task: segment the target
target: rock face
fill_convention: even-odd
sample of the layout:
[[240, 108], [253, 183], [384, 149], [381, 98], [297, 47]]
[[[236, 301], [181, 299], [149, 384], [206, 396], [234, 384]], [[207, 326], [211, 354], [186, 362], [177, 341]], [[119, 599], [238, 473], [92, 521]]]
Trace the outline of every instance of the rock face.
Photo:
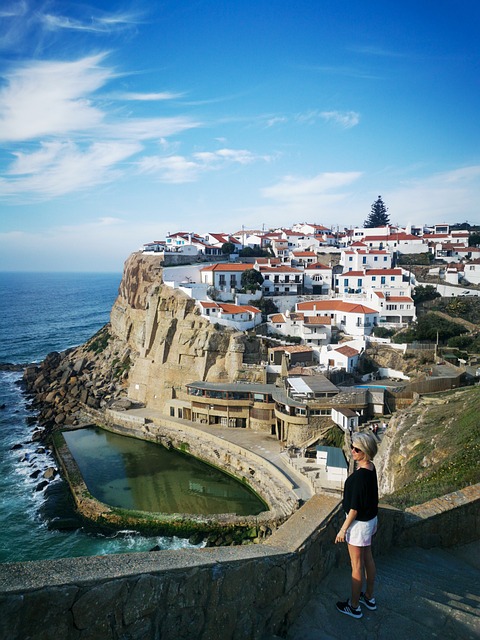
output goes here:
[[193, 300], [182, 293], [164, 286], [162, 282], [162, 265], [160, 257], [137, 253], [131, 255], [126, 262], [118, 297], [111, 311], [111, 322], [83, 345], [62, 353], [53, 352], [38, 366], [29, 366], [25, 369], [24, 382], [28, 392], [33, 396], [32, 405], [40, 410], [39, 421], [49, 431], [57, 426], [74, 425], [81, 423], [83, 408], [103, 409], [124, 398], [161, 410], [167, 399], [185, 397], [185, 383], [198, 380], [234, 382], [241, 366], [247, 338], [243, 333], [212, 325], [200, 315]]

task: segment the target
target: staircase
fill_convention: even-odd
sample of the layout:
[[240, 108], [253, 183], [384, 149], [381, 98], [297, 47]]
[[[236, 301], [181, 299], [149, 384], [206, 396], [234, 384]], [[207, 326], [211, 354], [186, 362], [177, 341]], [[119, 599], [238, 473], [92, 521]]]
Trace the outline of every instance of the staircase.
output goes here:
[[320, 583], [299, 617], [290, 629], [286, 638], [290, 640], [383, 640], [480, 640], [480, 541], [463, 546], [451, 549], [400, 549], [376, 558], [377, 571], [376, 596], [378, 610], [373, 612], [363, 607], [363, 618], [358, 620], [337, 612], [334, 605], [337, 600], [345, 600], [350, 594], [350, 571], [348, 566], [333, 570], [327, 578]]

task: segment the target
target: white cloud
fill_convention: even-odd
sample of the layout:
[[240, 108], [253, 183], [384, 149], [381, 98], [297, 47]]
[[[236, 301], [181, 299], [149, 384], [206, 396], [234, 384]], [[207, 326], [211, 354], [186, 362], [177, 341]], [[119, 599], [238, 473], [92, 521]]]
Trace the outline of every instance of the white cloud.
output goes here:
[[385, 194], [385, 200], [388, 204], [391, 221], [410, 222], [430, 224], [437, 222], [462, 222], [466, 220], [472, 223], [478, 220], [478, 204], [480, 200], [480, 166], [472, 165], [404, 182], [400, 186]]
[[307, 178], [291, 176], [285, 176], [278, 184], [262, 189], [262, 196], [282, 202], [292, 202], [307, 198], [309, 199], [324, 195], [327, 192], [350, 184], [355, 181], [362, 175], [360, 172], [330, 173], [320, 173], [312, 178]]
[[39, 151], [31, 154], [17, 153], [15, 162], [11, 165], [6, 178], [0, 179], [0, 197], [16, 197], [25, 201], [55, 197], [71, 192], [107, 182], [119, 176], [117, 165], [138, 152], [142, 148], [138, 143], [112, 141], [94, 143], [84, 149], [72, 142], [44, 143]]
[[158, 178], [164, 182], [175, 183], [194, 182], [202, 172], [220, 169], [230, 164], [246, 165], [260, 160], [265, 161], [271, 160], [268, 156], [257, 156], [249, 151], [225, 148], [211, 152], [197, 152], [193, 154], [191, 160], [178, 154], [165, 157], [153, 156], [143, 158], [138, 162], [139, 170], [143, 173], [157, 174]]
[[181, 98], [184, 94], [180, 93], [168, 92], [152, 92], [148, 93], [130, 92], [122, 92], [124, 93], [115, 94], [111, 97], [122, 100], [137, 101], [163, 101], [176, 99]]
[[89, 96], [113, 77], [113, 71], [99, 66], [105, 56], [97, 55], [70, 62], [34, 62], [18, 67], [5, 77], [5, 86], [0, 89], [0, 141], [25, 141], [48, 135], [56, 135], [92, 129], [102, 122], [104, 114], [89, 101]]
[[309, 111], [295, 115], [295, 120], [300, 123], [310, 125], [315, 124], [320, 119], [327, 121], [346, 129], [352, 128], [360, 123], [360, 116], [357, 112], [351, 111], [341, 112], [343, 111], [329, 111], [309, 110]]
[[114, 27], [116, 31], [120, 28], [124, 29], [130, 27], [137, 22], [137, 18], [134, 14], [121, 13], [106, 15], [91, 15], [89, 21], [84, 21], [76, 18], [48, 13], [44, 13], [38, 12], [38, 21], [47, 29], [51, 31], [64, 30], [100, 33], [106, 33], [111, 31]]
[[331, 111], [326, 112], [322, 112], [318, 115], [322, 118], [328, 122], [332, 122], [341, 126], [342, 128], [347, 129], [351, 128], [359, 124], [360, 120], [360, 116], [358, 113], [351, 111], [347, 112]]

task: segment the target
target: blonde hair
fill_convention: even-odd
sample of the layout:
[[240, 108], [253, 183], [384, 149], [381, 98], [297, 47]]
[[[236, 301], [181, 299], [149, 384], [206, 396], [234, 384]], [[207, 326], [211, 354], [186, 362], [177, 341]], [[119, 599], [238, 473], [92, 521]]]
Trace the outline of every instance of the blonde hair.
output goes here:
[[364, 432], [357, 432], [352, 435], [352, 445], [363, 452], [369, 460], [373, 460], [373, 459], [377, 453], [378, 447], [377, 442], [375, 438], [372, 434]]

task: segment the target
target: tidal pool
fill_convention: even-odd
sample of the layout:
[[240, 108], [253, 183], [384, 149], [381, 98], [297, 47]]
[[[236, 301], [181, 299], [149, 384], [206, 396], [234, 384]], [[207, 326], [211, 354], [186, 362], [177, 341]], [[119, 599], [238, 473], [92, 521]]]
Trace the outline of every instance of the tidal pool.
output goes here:
[[160, 445], [113, 433], [93, 427], [63, 433], [67, 444], [80, 470], [90, 493], [98, 500], [111, 506], [140, 511], [171, 514], [176, 513], [209, 515], [223, 513], [230, 513], [240, 515], [256, 515], [268, 508], [258, 496], [241, 482], [221, 471], [193, 457], [174, 450], [168, 450]]

